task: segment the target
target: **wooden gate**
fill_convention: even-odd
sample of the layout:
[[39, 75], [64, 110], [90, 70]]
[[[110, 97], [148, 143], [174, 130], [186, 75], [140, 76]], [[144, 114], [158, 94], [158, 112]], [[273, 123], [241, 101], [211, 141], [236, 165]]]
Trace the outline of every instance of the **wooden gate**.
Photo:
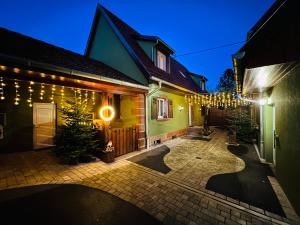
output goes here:
[[138, 129], [135, 125], [134, 127], [120, 128], [113, 128], [109, 129], [108, 136], [109, 136], [109, 140], [111, 140], [115, 150], [115, 157], [123, 155], [137, 150], [138, 148], [138, 133], [139, 135]]

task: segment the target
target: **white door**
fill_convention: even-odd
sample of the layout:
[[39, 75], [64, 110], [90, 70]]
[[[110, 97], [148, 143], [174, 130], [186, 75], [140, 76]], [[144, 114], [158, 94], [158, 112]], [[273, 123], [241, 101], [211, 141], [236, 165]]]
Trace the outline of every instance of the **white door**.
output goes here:
[[56, 108], [55, 104], [47, 103], [34, 103], [33, 106], [33, 123], [34, 127], [33, 134], [33, 145], [34, 149], [38, 149], [50, 147], [54, 146], [54, 140], [56, 124]]

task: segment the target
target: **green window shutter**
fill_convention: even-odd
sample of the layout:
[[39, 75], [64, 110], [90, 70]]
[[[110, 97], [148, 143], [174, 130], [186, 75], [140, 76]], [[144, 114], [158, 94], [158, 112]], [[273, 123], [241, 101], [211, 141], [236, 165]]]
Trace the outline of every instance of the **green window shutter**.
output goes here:
[[151, 111], [151, 118], [152, 120], [157, 119], [158, 115], [158, 105], [157, 98], [152, 98]]
[[173, 104], [172, 100], [169, 99], [168, 102], [168, 118], [173, 118]]

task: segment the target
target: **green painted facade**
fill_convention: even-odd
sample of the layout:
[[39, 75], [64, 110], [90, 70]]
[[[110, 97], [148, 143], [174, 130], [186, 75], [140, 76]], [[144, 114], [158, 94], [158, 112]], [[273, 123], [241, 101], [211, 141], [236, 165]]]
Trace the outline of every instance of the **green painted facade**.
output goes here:
[[155, 48], [155, 42], [147, 41], [140, 40], [139, 42], [138, 40], [138, 43], [140, 46], [145, 52], [150, 59], [153, 60], [152, 56], [153, 57], [155, 57], [156, 54], [154, 54]]
[[[152, 95], [147, 98], [148, 110], [149, 114], [148, 118], [149, 134], [150, 138], [152, 136], [162, 135], [171, 132], [187, 128], [189, 126], [188, 121], [189, 121], [188, 116], [189, 104], [185, 100], [184, 94], [175, 92], [172, 90], [167, 88], [163, 88]], [[166, 120], [151, 119], [150, 113], [151, 114], [152, 101], [153, 97], [160, 97], [169, 99], [173, 101], [173, 117]], [[200, 106], [195, 104], [194, 109], [194, 116], [193, 125], [203, 125], [203, 119], [201, 116]], [[179, 107], [183, 107], [182, 111], [179, 110]]]
[[133, 60], [117, 36], [107, 22], [104, 17], [100, 16], [99, 21], [96, 28], [94, 40], [91, 44], [91, 48], [88, 56], [94, 59], [102, 62], [123, 73], [127, 75], [137, 81], [143, 84], [147, 84], [147, 80]]
[[[189, 108], [188, 103], [185, 102], [184, 95], [189, 94], [178, 90], [169, 88], [163, 85], [163, 88], [152, 95], [147, 97], [146, 101], [147, 107], [147, 112], [148, 138], [152, 136], [162, 135], [179, 130], [186, 129], [189, 125]], [[142, 73], [134, 60], [106, 19], [100, 15], [98, 21], [96, 24], [94, 35], [91, 39], [89, 55], [88, 56], [96, 60], [98, 60], [120, 71], [138, 81], [151, 87], [155, 87], [158, 83], [153, 81], [151, 85]], [[173, 117], [162, 121], [161, 120], [151, 119], [151, 105], [153, 97], [164, 97], [173, 100]], [[156, 61], [156, 42], [148, 40], [138, 40], [137, 42], [151, 60]], [[193, 121], [192, 125], [203, 125], [203, 119], [201, 116], [200, 105], [194, 106]], [[126, 124], [135, 122], [135, 118], [133, 118], [120, 123]], [[130, 99], [126, 100], [124, 98], [124, 104], [130, 105]], [[183, 111], [179, 111], [179, 106], [183, 107]], [[131, 118], [129, 114], [127, 118]]]
[[[300, 115], [300, 70], [298, 66], [298, 69], [294, 70], [278, 84], [271, 91], [269, 102], [273, 104], [275, 108], [275, 129], [278, 136], [276, 147], [276, 154], [275, 152], [276, 163], [275, 168], [277, 177], [286, 194], [296, 210], [300, 215], [300, 166], [299, 162], [300, 156], [300, 144], [299, 140], [300, 134], [300, 125], [299, 121]], [[265, 145], [267, 161], [272, 163], [271, 144], [271, 136], [270, 132], [272, 116], [271, 111], [271, 106], [265, 106], [266, 111], [265, 114], [265, 121], [267, 130], [265, 130], [267, 136], [270, 136], [266, 140]]]

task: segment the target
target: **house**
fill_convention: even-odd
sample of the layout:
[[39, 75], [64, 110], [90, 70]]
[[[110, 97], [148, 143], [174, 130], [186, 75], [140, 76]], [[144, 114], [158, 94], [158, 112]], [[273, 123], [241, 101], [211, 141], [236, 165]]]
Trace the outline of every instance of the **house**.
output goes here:
[[300, 158], [300, 144], [299, 140], [300, 134], [300, 54], [300, 22], [298, 9], [300, 5], [298, 1], [284, 0], [278, 0], [273, 5], [257, 23], [248, 32], [246, 44], [233, 56], [233, 62], [235, 70], [237, 85], [237, 91], [242, 94], [252, 94], [260, 106], [253, 106], [253, 113], [257, 112], [256, 116], [260, 129], [258, 149], [260, 158], [268, 163], [272, 164], [281, 185], [298, 214], [300, 213], [300, 166], [299, 162]]
[[144, 143], [143, 134], [145, 129], [144, 96], [148, 93], [149, 87], [144, 83], [137, 81], [118, 71], [100, 62], [79, 54], [66, 50], [0, 27], [1, 42], [0, 48], [0, 153], [22, 151], [52, 147], [56, 128], [62, 121], [60, 109], [64, 106], [66, 99], [74, 99], [79, 102], [86, 101], [91, 109], [91, 120], [96, 121], [101, 119], [99, 113], [102, 106], [111, 105], [115, 108], [115, 117], [111, 123], [111, 132], [115, 147], [117, 156], [146, 147], [137, 143]]
[[135, 30], [101, 5], [98, 4], [86, 49], [85, 56], [102, 62], [117, 70], [138, 82], [149, 87], [149, 91], [146, 96], [146, 126], [145, 135], [148, 146], [185, 134], [189, 126], [199, 126], [203, 124], [203, 109], [200, 95], [207, 94], [205, 87], [207, 79], [203, 76], [192, 73], [172, 56], [176, 52], [170, 46], [159, 37], [141, 34]]

